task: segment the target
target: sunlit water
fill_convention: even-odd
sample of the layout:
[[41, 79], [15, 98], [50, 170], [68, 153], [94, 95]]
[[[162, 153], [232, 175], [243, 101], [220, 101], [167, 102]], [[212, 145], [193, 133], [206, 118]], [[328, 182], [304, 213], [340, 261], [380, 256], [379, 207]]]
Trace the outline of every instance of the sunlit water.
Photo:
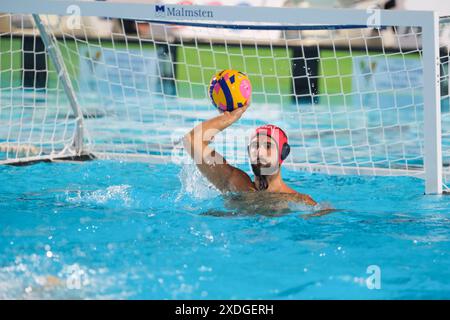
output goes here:
[[[49, 298], [198, 299], [230, 299], [366, 298], [450, 298], [450, 198], [445, 196], [423, 196], [423, 181], [412, 178], [369, 178], [316, 175], [284, 170], [283, 174], [292, 188], [310, 195], [324, 206], [338, 209], [328, 215], [316, 216], [313, 209], [302, 206], [292, 206], [281, 214], [267, 212], [254, 198], [250, 207], [229, 204], [239, 199], [223, 198], [203, 180], [193, 166], [161, 165], [94, 161], [77, 164], [40, 164], [24, 167], [0, 166], [0, 298]], [[379, 266], [381, 273], [381, 289], [369, 290], [366, 283], [368, 266]]]

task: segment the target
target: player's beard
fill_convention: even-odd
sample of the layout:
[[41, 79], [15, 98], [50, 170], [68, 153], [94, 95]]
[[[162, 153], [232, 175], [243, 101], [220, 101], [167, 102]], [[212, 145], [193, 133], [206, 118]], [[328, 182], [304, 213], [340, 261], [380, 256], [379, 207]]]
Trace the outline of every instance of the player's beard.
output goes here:
[[272, 175], [276, 173], [277, 172], [277, 168], [273, 166], [266, 166], [259, 163], [253, 164], [252, 162], [251, 167], [253, 172], [256, 178], [257, 176], [259, 181], [258, 188], [258, 190], [263, 191], [261, 190], [266, 190], [268, 187], [268, 182], [267, 177]]

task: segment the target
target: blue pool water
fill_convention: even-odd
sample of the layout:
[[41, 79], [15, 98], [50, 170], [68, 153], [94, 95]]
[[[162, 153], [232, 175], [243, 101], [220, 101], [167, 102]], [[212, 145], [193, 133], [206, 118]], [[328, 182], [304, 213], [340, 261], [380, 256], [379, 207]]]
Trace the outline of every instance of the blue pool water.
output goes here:
[[[385, 299], [450, 298], [450, 196], [423, 196], [423, 181], [412, 178], [329, 176], [284, 170], [284, 176], [292, 187], [337, 210], [325, 216], [313, 216], [310, 209], [298, 205], [281, 215], [272, 215], [258, 206], [247, 208], [232, 205], [204, 182], [190, 165], [156, 165], [102, 161], [81, 163], [39, 164], [25, 167], [0, 166], [0, 298], [38, 298], [209, 299], [239, 299], [256, 298], [269, 299], [328, 298]], [[369, 290], [366, 284], [368, 266], [376, 265], [381, 272], [380, 289]]]

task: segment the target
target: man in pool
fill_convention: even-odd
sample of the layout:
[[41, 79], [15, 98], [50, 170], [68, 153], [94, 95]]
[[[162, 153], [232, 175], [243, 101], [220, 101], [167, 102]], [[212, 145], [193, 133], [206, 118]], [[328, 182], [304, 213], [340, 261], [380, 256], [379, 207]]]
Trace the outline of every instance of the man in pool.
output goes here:
[[248, 149], [251, 166], [255, 177], [254, 181], [243, 171], [233, 166], [229, 165], [221, 155], [209, 146], [215, 135], [239, 120], [248, 107], [248, 105], [230, 112], [225, 112], [196, 126], [184, 138], [184, 144], [186, 149], [203, 175], [218, 189], [223, 193], [236, 192], [240, 193], [262, 191], [283, 195], [283, 199], [287, 198], [291, 201], [300, 202], [313, 206], [317, 203], [308, 195], [302, 194], [289, 187], [283, 180], [281, 176], [281, 165], [288, 155], [290, 150], [287, 135], [278, 127], [271, 125], [267, 125], [257, 128], [251, 139]]

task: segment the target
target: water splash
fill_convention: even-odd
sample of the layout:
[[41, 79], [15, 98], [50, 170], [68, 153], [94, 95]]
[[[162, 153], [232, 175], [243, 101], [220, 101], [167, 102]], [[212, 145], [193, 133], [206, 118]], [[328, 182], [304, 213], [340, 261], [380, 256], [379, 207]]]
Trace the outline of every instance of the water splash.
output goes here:
[[[8, 265], [0, 267], [0, 299], [94, 299], [110, 299], [117, 296], [117, 292], [113, 291], [118, 282], [123, 286], [129, 274], [116, 274], [112, 273], [105, 267], [95, 268], [76, 263], [72, 264], [66, 264], [58, 262], [41, 255], [32, 254], [30, 255], [21, 255], [16, 257], [15, 261]], [[119, 293], [119, 298], [125, 299], [132, 295], [132, 293], [124, 290]]]
[[113, 186], [110, 186], [105, 189], [101, 189], [93, 191], [85, 191], [81, 190], [73, 191], [65, 191], [66, 201], [79, 204], [82, 203], [108, 204], [112, 202], [117, 203], [129, 207], [132, 203], [132, 198], [130, 194], [131, 185], [117, 185]]
[[210, 199], [218, 196], [221, 193], [211, 184], [210, 184], [197, 168], [194, 163], [191, 163], [182, 165], [179, 174], [179, 178], [181, 185], [179, 193], [176, 199], [178, 201], [187, 195], [191, 196], [193, 198], [201, 200]]

